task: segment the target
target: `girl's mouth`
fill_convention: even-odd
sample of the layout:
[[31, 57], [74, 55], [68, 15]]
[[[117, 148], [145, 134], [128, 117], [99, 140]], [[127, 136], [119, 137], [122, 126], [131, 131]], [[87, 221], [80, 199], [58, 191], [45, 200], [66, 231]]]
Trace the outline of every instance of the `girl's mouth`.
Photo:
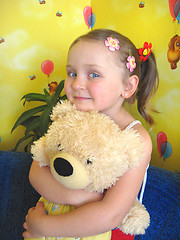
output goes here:
[[76, 96], [74, 96], [74, 99], [79, 100], [90, 100], [92, 98], [88, 97]]

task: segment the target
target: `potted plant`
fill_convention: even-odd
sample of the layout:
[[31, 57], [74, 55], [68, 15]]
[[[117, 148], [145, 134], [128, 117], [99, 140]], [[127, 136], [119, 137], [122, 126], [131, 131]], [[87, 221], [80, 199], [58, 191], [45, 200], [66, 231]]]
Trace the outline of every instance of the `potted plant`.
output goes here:
[[25, 127], [25, 131], [24, 136], [20, 139], [18, 141], [15, 146], [14, 151], [17, 151], [18, 146], [25, 141], [27, 141], [25, 148], [25, 151], [27, 151], [28, 146], [32, 144], [32, 142], [38, 139], [46, 133], [48, 128], [51, 123], [50, 116], [52, 109], [60, 100], [64, 100], [67, 99], [66, 95], [61, 96], [61, 93], [64, 87], [64, 80], [62, 80], [58, 85], [57, 82], [53, 82], [50, 84], [48, 84], [49, 88], [49, 93], [45, 88], [44, 90], [44, 94], [36, 93], [29, 93], [23, 96], [21, 100], [24, 100], [23, 106], [26, 102], [37, 101], [42, 102], [39, 106], [31, 108], [32, 109], [27, 110], [21, 114], [15, 123], [11, 131], [11, 134], [18, 126], [22, 126]]

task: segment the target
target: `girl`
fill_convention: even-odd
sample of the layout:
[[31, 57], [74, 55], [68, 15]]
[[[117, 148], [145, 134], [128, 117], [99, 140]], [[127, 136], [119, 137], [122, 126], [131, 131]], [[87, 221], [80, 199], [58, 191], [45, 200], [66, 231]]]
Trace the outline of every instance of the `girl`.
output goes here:
[[148, 166], [151, 158], [152, 145], [150, 137], [139, 121], [137, 121], [127, 112], [123, 106], [124, 101], [134, 102], [137, 98], [137, 106], [140, 113], [149, 124], [153, 125], [153, 119], [148, 113], [146, 107], [153, 92], [157, 89], [158, 81], [158, 76], [156, 64], [154, 56], [151, 50], [152, 44], [144, 43], [144, 48], [137, 50], [133, 43], [129, 39], [114, 31], [105, 29], [101, 29], [92, 31], [85, 35], [81, 36], [74, 41], [70, 47], [67, 60], [67, 76], [65, 82], [65, 91], [68, 98], [79, 110], [84, 111], [96, 110], [107, 115], [117, 123], [121, 129], [128, 129], [133, 128], [139, 132], [144, 142], [144, 157], [138, 167], [131, 169], [119, 179], [115, 185], [106, 191], [104, 195], [97, 193], [89, 193], [82, 190], [71, 190], [65, 188], [54, 180], [48, 167], [40, 168], [34, 161], [30, 171], [30, 181], [32, 185], [39, 193], [50, 201], [65, 204], [76, 205], [76, 210], [62, 215], [54, 216], [47, 215], [42, 203], [38, 203], [36, 207], [31, 209], [26, 217], [24, 237], [28, 238], [44, 236], [48, 237], [69, 237], [76, 238], [97, 235], [117, 227], [126, 215], [139, 192]]

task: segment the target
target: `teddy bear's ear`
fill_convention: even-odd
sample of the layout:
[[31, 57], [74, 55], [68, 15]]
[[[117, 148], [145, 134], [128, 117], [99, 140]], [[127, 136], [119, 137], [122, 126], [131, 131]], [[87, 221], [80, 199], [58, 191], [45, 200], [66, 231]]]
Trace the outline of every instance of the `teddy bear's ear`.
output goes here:
[[144, 145], [141, 137], [137, 131], [132, 129], [128, 130], [125, 130], [121, 132], [122, 142], [125, 143], [126, 154], [128, 154], [129, 167], [131, 168], [137, 166], [142, 159], [144, 153], [143, 151], [143, 147]]
[[36, 141], [35, 141], [31, 147], [31, 152], [33, 155], [33, 160], [37, 161], [39, 163], [40, 167], [45, 166], [47, 166], [49, 163], [48, 157], [45, 151], [45, 138], [44, 136], [42, 137]]
[[65, 116], [71, 111], [73, 111], [71, 110], [76, 108], [68, 101], [66, 100], [64, 101], [58, 102], [56, 106], [53, 109], [52, 113], [50, 117], [52, 121], [54, 121]]

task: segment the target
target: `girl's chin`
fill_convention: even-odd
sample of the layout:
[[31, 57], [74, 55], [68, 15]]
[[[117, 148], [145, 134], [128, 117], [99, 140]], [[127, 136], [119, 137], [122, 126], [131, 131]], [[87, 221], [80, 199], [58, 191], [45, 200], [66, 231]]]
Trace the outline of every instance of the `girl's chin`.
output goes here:
[[81, 111], [89, 111], [94, 110], [93, 107], [89, 106], [87, 105], [89, 104], [81, 104], [74, 102], [76, 103], [74, 103], [77, 109]]
[[94, 110], [94, 107], [92, 105], [92, 99], [79, 99], [75, 98], [77, 99], [73, 99], [72, 103], [75, 105], [78, 110], [83, 111], [89, 111]]
[[77, 106], [76, 107], [79, 111], [83, 111], [88, 112], [94, 110], [92, 109], [87, 107]]

